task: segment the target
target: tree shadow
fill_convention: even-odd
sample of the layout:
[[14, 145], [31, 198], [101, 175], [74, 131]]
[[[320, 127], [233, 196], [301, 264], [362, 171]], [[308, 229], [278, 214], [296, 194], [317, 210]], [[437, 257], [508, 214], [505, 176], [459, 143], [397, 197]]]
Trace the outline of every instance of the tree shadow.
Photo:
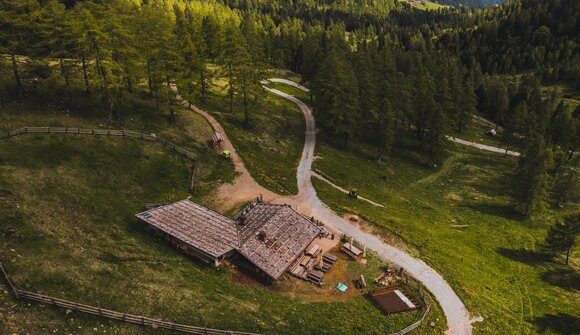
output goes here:
[[580, 274], [576, 270], [572, 269], [567, 269], [558, 269], [550, 270], [545, 272], [541, 275], [541, 279], [546, 282], [564, 289], [569, 290], [573, 290], [580, 291]]
[[533, 250], [521, 249], [515, 249], [499, 248], [495, 251], [503, 256], [515, 261], [523, 263], [530, 265], [535, 265], [543, 263], [547, 260], [546, 256], [538, 252]]
[[556, 314], [558, 315], [551, 314], [547, 314], [541, 317], [534, 318], [531, 320], [533, 324], [535, 324], [540, 333], [545, 333], [549, 331], [558, 334], [573, 334], [580, 329], [580, 318], [567, 314], [561, 313]]
[[521, 214], [514, 209], [512, 205], [508, 204], [499, 203], [483, 202], [478, 202], [467, 201], [460, 205], [462, 206], [474, 210], [483, 214], [501, 217], [505, 219], [518, 221], [522, 220]]

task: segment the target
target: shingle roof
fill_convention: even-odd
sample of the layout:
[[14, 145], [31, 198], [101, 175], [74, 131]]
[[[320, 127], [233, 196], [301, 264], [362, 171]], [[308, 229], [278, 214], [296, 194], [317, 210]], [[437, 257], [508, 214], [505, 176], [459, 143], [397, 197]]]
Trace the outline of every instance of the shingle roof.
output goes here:
[[[251, 262], [274, 279], [278, 279], [292, 263], [317, 236], [321, 232], [320, 228], [288, 206], [284, 205], [277, 205], [261, 202], [251, 208], [245, 216], [245, 225], [239, 227], [240, 244], [238, 251]], [[264, 240], [260, 239], [259, 233], [265, 234]]]
[[196, 248], [201, 250], [214, 257], [219, 257], [232, 250], [238, 246], [238, 242], [236, 222], [222, 215], [207, 208], [187, 200], [183, 200], [178, 202], [162, 206], [137, 214], [137, 217], [154, 227]]
[[[162, 206], [135, 215], [154, 227], [214, 257], [219, 257], [234, 249], [273, 279], [278, 279], [292, 263], [321, 232], [320, 228], [287, 205], [277, 205], [264, 202], [255, 202], [245, 209], [243, 215], [238, 215], [237, 222], [211, 210], [187, 200], [183, 200], [178, 202]], [[242, 217], [244, 224], [237, 224]]]

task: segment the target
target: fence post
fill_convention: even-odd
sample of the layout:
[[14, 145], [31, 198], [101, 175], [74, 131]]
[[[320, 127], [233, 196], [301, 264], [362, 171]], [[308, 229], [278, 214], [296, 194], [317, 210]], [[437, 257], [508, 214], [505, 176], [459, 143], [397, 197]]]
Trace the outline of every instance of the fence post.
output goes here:
[[3, 267], [1, 262], [0, 264], [0, 270], [8, 286], [8, 289], [12, 296], [17, 299], [19, 300], [20, 298], [18, 291], [11, 281], [7, 273]]
[[196, 168], [195, 163], [194, 161], [192, 168], [192, 173], [190, 189], [190, 193], [192, 193], [194, 192], [195, 180], [195, 176]]

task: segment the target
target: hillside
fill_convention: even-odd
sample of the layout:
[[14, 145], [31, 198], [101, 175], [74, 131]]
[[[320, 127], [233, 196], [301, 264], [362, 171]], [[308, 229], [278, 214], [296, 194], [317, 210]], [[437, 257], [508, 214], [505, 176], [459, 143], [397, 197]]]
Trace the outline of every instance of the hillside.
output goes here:
[[[496, 6], [482, 1], [465, 3], [478, 9], [422, 1], [348, 0], [132, 0], [40, 1], [0, 1], [0, 135], [19, 127], [38, 126], [134, 130], [155, 141], [90, 134], [29, 134], [0, 141], [0, 256], [20, 288], [129, 312], [206, 327], [272, 334], [383, 334], [397, 331], [420, 319], [423, 311], [385, 316], [365, 296], [377, 287], [373, 281], [386, 267], [421, 278], [414, 289], [434, 304], [416, 334], [571, 334], [579, 328], [577, 237], [580, 213], [580, 47], [577, 16], [580, 2], [573, 0], [511, 0]], [[369, 244], [367, 262], [346, 259], [321, 287], [288, 275], [268, 286], [244, 270], [243, 256], [216, 268], [202, 264], [152, 235], [133, 215], [145, 206], [187, 198], [231, 216], [260, 194], [277, 203], [290, 205], [306, 217], [320, 220]], [[33, 333], [93, 333], [92, 329], [125, 335], [165, 332], [13, 301], [3, 289], [0, 295], [0, 328]], [[213, 139], [216, 129], [226, 134], [231, 159]], [[195, 162], [176, 155], [176, 145], [194, 154]], [[355, 288], [363, 273], [370, 287]], [[284, 78], [269, 87], [265, 78]], [[347, 293], [337, 290], [338, 283], [349, 285]]]

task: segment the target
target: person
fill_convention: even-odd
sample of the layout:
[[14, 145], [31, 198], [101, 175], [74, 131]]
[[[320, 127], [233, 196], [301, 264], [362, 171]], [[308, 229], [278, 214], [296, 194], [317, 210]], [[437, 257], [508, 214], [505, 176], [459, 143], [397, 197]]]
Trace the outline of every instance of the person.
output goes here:
[[348, 195], [352, 198], [355, 199], [359, 198], [358, 197], [356, 189], [352, 189], [349, 193]]

